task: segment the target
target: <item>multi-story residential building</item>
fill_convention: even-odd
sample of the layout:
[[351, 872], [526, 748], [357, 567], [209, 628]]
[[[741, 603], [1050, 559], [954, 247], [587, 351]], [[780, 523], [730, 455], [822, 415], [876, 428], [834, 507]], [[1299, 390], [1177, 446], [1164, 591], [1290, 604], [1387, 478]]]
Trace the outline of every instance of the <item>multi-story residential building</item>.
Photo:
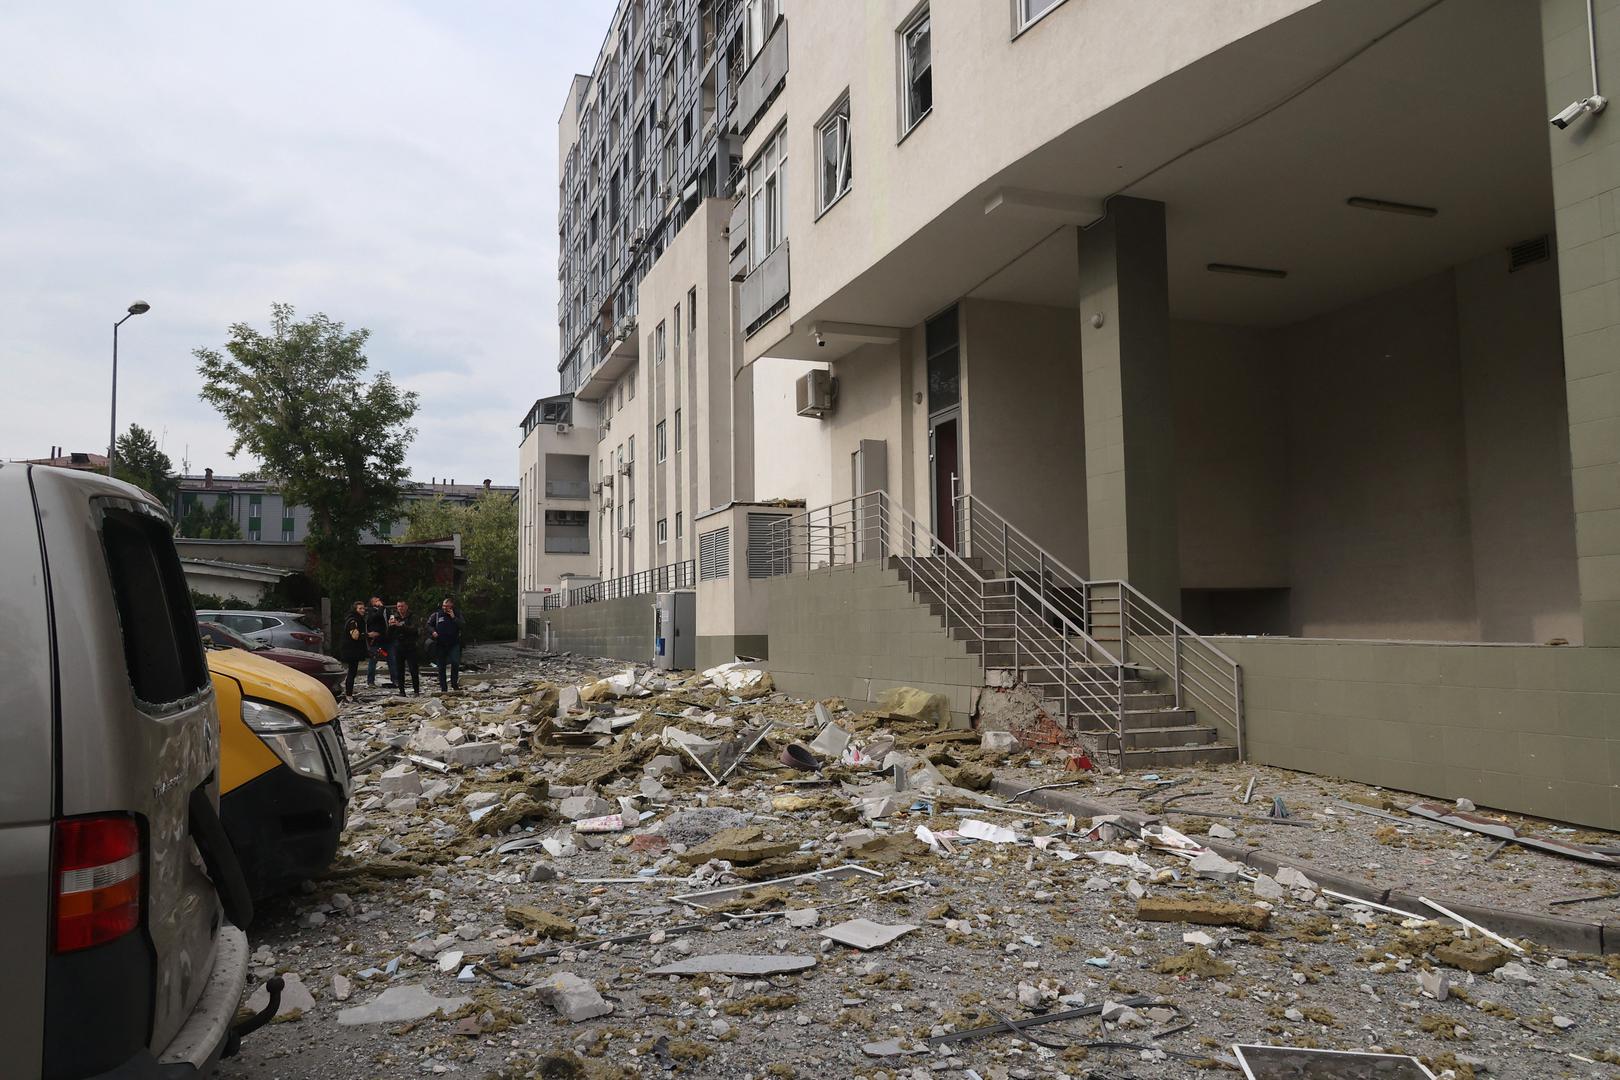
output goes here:
[[[224, 503], [241, 533], [241, 539], [249, 541], [302, 541], [308, 536], [310, 516], [309, 507], [287, 502], [273, 483], [261, 479], [218, 475], [210, 468], [200, 475], [181, 475], [173, 511], [177, 522], [196, 506], [207, 510]], [[407, 501], [442, 499], [452, 503], [469, 504], [490, 491], [514, 499], [518, 493], [518, 487], [494, 484], [487, 479], [477, 484], [461, 484], [449, 479], [432, 478], [428, 483], [409, 483], [403, 494]], [[366, 542], [403, 536], [408, 520], [402, 515], [380, 538], [368, 532], [361, 539]]]
[[[1053, 597], [1072, 596], [1072, 633], [1018, 643], [1015, 656], [1048, 643], [1045, 677], [1070, 689], [1098, 656], [1157, 669], [1176, 706], [1196, 706], [1198, 733], [1180, 708], [1154, 723], [1155, 740], [1117, 734], [1127, 752], [1209, 739], [1253, 759], [1612, 827], [1620, 820], [1620, 304], [1615, 246], [1620, 118], [1601, 110], [1597, 72], [1620, 70], [1620, 9], [1570, 0], [1273, 0], [1192, 4], [1089, 0], [837, 5], [784, 0], [781, 36], [791, 27], [791, 76], [745, 137], [737, 220], [746, 222], [744, 364], [776, 357], [830, 359], [839, 394], [828, 420], [835, 499], [884, 491], [883, 515], [972, 560], [950, 573], [1040, 583], [1031, 607], [1064, 626]], [[779, 686], [846, 693], [922, 676], [967, 710], [977, 669], [998, 651], [986, 606], [945, 614], [972, 663], [894, 656], [894, 634], [831, 623], [829, 592], [878, 581], [867, 573], [777, 578], [770, 593], [770, 653]], [[1197, 690], [1192, 649], [1215, 692]]]
[[[779, 16], [775, 2], [701, 3], [696, 0], [625, 0], [619, 5], [592, 74], [575, 77], [559, 123], [559, 379], [562, 395], [594, 409], [596, 442], [591, 474], [597, 576], [609, 583], [674, 567], [694, 578], [703, 535], [713, 551], [726, 525], [717, 516], [756, 500], [805, 500], [825, 496], [825, 433], [816, 423], [795, 417], [794, 380], [805, 371], [826, 366], [813, 360], [775, 362], [759, 376], [742, 358], [729, 234], [744, 120], [762, 105], [760, 71], [782, 58], [765, 47]], [[730, 596], [703, 603], [705, 656], [763, 634], [714, 613], [748, 605]], [[543, 451], [526, 422], [522, 461], [537, 461]], [[523, 565], [538, 565], [539, 552], [528, 552]]]

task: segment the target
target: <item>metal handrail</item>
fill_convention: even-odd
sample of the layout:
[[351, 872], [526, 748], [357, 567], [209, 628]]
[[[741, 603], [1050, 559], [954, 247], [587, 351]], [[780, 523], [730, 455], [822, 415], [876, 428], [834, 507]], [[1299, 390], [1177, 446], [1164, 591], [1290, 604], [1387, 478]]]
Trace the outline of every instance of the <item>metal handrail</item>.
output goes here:
[[1096, 632], [1095, 619], [1117, 613], [1094, 610], [1100, 605], [1118, 603], [1119, 656], [1129, 663], [1133, 653], [1152, 660], [1169, 678], [1177, 708], [1194, 698], [1212, 718], [1232, 729], [1240, 758], [1244, 755], [1245, 732], [1241, 665], [1127, 581], [1086, 579], [1058, 559], [982, 500], [966, 493], [958, 498], [956, 520], [966, 553], [1023, 582], [1055, 606], [1075, 616], [1088, 632]]
[[571, 606], [677, 589], [695, 588], [697, 578], [696, 560], [685, 560], [570, 589], [564, 593], [548, 594], [542, 605], [547, 608]]
[[[1060, 713], [1067, 719], [1072, 705], [1112, 727], [1114, 751], [1122, 749], [1125, 675], [1123, 663], [1072, 617], [1024, 581], [1012, 576], [987, 577], [882, 492], [871, 492], [772, 522], [769, 565], [775, 575], [895, 559], [903, 569], [911, 593], [926, 592], [929, 602], [941, 605], [947, 621], [978, 642], [987, 665], [992, 649], [1012, 655], [1012, 666], [1020, 670], [1035, 669], [1055, 681], [1061, 695]], [[992, 609], [987, 601], [1005, 597], [1009, 604], [1005, 609]], [[992, 610], [1010, 615], [1006, 622], [991, 622]]]

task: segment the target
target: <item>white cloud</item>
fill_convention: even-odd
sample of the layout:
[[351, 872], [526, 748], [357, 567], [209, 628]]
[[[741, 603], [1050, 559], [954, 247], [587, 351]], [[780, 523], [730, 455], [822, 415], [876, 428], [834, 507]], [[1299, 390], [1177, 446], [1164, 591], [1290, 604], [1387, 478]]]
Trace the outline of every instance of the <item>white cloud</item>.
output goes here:
[[51, 444], [100, 452], [106, 441], [111, 324], [133, 298], [153, 305], [120, 332], [119, 427], [136, 421], [165, 434], [170, 456], [226, 472], [229, 433], [197, 395], [193, 347], [222, 345], [230, 322], [265, 323], [271, 302], [283, 301], [373, 330], [368, 356], [423, 398], [410, 462], [417, 475], [512, 482], [516, 472], [516, 426], [528, 404], [556, 386], [556, 122], [573, 72], [593, 63], [612, 8], [608, 2], [485, 2], [438, 6], [369, 0], [248, 6], [175, 0], [165, 3], [14, 5], [0, 11], [0, 273], [0, 369], [16, 379], [0, 458], [43, 455]]

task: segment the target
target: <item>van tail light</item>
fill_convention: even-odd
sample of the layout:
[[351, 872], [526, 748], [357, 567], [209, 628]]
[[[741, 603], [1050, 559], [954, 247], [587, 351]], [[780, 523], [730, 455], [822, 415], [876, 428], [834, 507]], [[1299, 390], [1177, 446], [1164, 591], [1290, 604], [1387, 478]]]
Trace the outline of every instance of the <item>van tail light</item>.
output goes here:
[[320, 644], [322, 638], [321, 634], [313, 632], [292, 631], [290, 636], [299, 641], [308, 644]]
[[61, 954], [113, 941], [140, 926], [142, 887], [142, 852], [139, 825], [129, 816], [97, 816], [56, 821], [54, 867], [56, 879], [54, 950]]

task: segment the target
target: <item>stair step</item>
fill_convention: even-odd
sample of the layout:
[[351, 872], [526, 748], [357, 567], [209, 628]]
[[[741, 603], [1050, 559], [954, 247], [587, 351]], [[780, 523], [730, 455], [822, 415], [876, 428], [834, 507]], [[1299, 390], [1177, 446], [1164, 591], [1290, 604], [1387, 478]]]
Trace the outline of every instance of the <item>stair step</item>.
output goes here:
[[1130, 728], [1124, 732], [1125, 749], [1200, 747], [1214, 744], [1219, 740], [1214, 727], [1195, 725], [1184, 726]]
[[1235, 762], [1239, 760], [1236, 745], [1216, 743], [1206, 746], [1127, 749], [1121, 754], [1121, 767], [1128, 770], [1143, 769], [1157, 771], [1165, 768], [1194, 765]]

